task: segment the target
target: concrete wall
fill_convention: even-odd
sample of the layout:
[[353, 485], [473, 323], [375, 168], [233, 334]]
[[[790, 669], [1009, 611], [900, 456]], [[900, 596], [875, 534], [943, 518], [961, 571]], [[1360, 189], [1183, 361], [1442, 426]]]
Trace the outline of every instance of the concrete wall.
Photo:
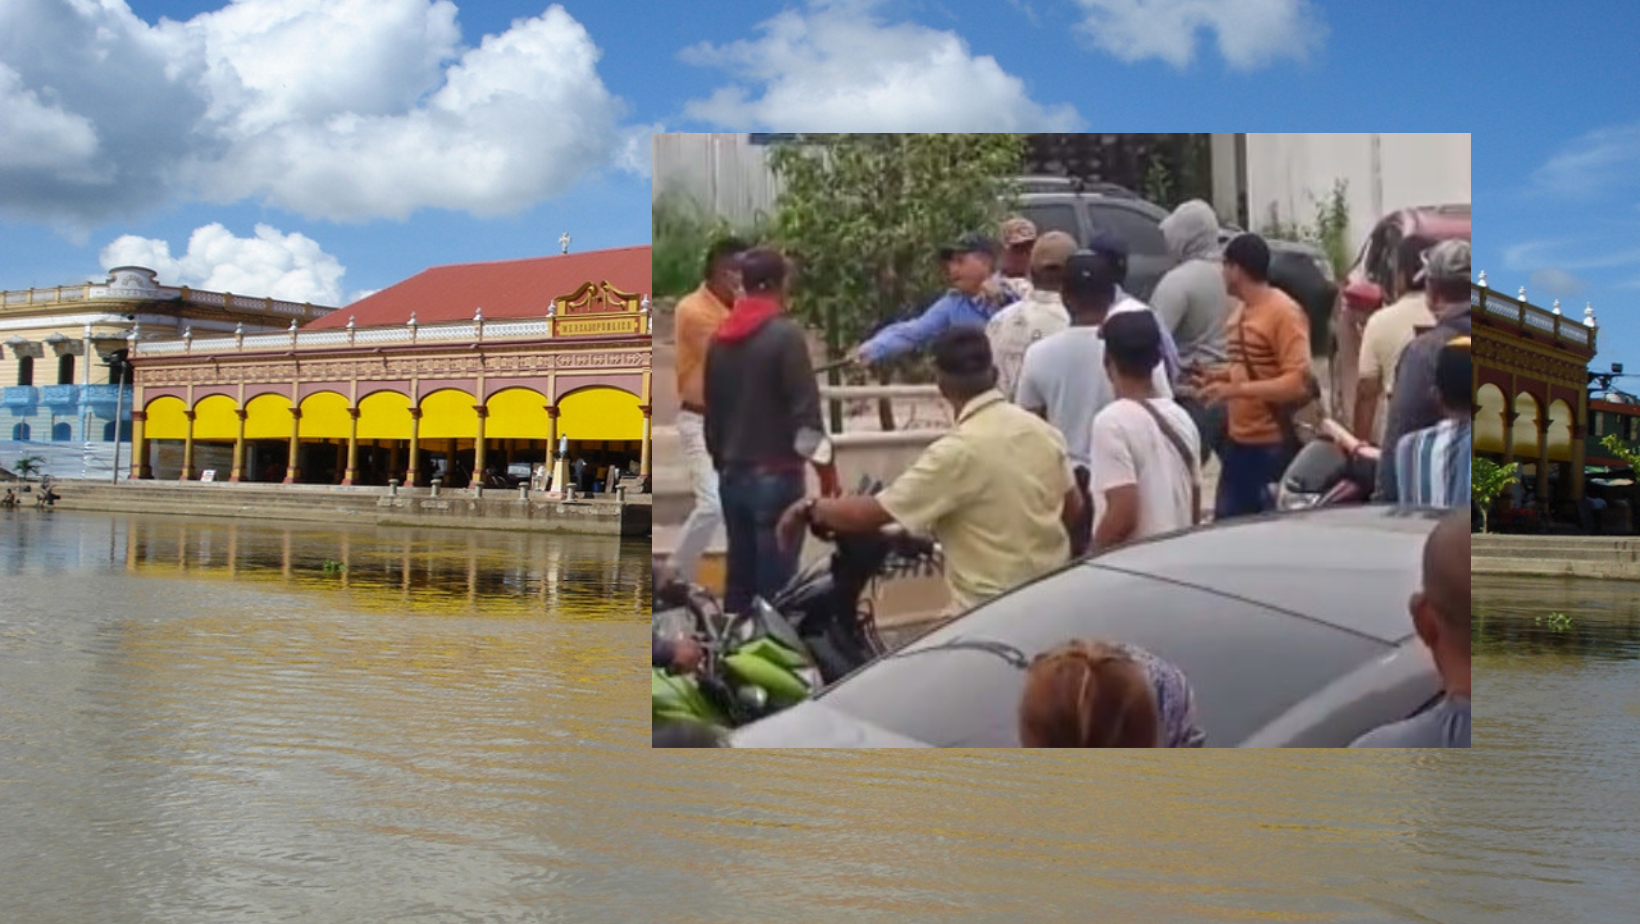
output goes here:
[[386, 489], [242, 484], [237, 485], [138, 481], [114, 485], [97, 482], [71, 481], [59, 483], [60, 508], [104, 511], [335, 523], [339, 519], [385, 526], [414, 526], [573, 533], [638, 537], [650, 534], [652, 509], [646, 498], [624, 504], [611, 500], [565, 501], [538, 494], [525, 501], [515, 492], [489, 492], [481, 499], [466, 491], [444, 492], [435, 499], [427, 489], [404, 491], [393, 497]]
[[672, 193], [686, 194], [710, 212], [737, 224], [749, 224], [761, 214], [773, 211], [778, 185], [768, 164], [766, 147], [751, 144], [746, 133], [665, 133], [653, 135], [654, 153], [653, 199]]
[[1358, 249], [1380, 216], [1410, 206], [1470, 202], [1470, 134], [1363, 133], [1251, 133], [1247, 135], [1246, 180], [1250, 223], [1255, 230], [1267, 223], [1273, 206], [1281, 221], [1313, 223], [1317, 202], [1330, 194], [1335, 180], [1347, 180], [1352, 230], [1352, 250]]

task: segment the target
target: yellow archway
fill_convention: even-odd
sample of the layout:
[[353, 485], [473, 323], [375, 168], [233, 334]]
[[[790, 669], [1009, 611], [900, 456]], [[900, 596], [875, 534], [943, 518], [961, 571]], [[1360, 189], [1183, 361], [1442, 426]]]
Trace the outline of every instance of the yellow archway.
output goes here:
[[1524, 461], [1529, 461], [1537, 458], [1538, 428], [1538, 403], [1534, 397], [1526, 393], [1521, 393], [1515, 397], [1515, 411], [1517, 415], [1511, 434], [1511, 441], [1516, 457]]
[[1504, 407], [1504, 399], [1501, 389], [1494, 385], [1488, 384], [1480, 387], [1476, 397], [1478, 408], [1474, 421], [1474, 447], [1477, 452], [1503, 454], [1506, 450], [1504, 439], [1502, 414]]
[[238, 431], [237, 402], [232, 398], [225, 395], [210, 395], [195, 404], [194, 439], [199, 440], [220, 440], [233, 441], [237, 439]]
[[1556, 400], [1550, 404], [1550, 424], [1548, 434], [1548, 457], [1554, 461], [1572, 461], [1572, 431], [1573, 411], [1564, 400]]
[[643, 422], [639, 399], [630, 393], [607, 387], [589, 387], [564, 396], [559, 401], [560, 414], [559, 433], [572, 440], [619, 441], [637, 441], [643, 438]]
[[246, 440], [284, 440], [289, 438], [291, 431], [290, 399], [284, 395], [264, 394], [253, 398], [247, 403]]
[[424, 439], [474, 439], [477, 433], [477, 413], [474, 408], [475, 400], [472, 395], [458, 389], [443, 389], [424, 396], [421, 401], [422, 417], [420, 436]]
[[546, 408], [547, 398], [536, 391], [526, 388], [510, 388], [492, 395], [486, 404], [489, 412], [486, 427], [487, 438], [496, 439], [514, 439], [547, 440], [551, 424]]
[[378, 391], [361, 398], [358, 436], [362, 440], [409, 440], [411, 435], [410, 402], [408, 396], [392, 391]]
[[337, 392], [321, 391], [307, 397], [301, 403], [301, 417], [299, 435], [301, 439], [347, 439], [352, 431], [347, 399]]
[[185, 403], [181, 398], [165, 396], [150, 401], [145, 408], [144, 438], [148, 440], [186, 440], [188, 426]]

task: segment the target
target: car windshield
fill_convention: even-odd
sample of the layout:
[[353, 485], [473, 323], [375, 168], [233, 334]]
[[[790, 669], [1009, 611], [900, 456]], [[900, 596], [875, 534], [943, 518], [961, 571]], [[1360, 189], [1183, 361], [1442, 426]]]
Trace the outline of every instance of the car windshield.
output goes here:
[[1233, 746], [1330, 682], [1391, 649], [1360, 636], [1231, 597], [1094, 564], [1076, 565], [989, 603], [833, 687], [819, 698], [824, 706], [898, 734], [939, 747], [1018, 747], [1016, 713], [1028, 658], [1072, 638], [1100, 639], [1139, 645], [1182, 668], [1196, 690], [1200, 720], [1212, 746]]

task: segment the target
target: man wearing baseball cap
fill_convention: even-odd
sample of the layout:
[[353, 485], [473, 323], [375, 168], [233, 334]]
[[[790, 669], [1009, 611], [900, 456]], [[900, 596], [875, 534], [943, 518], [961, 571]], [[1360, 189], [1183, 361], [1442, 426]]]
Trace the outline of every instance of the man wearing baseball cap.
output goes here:
[[1445, 416], [1436, 386], [1441, 350], [1456, 338], [1470, 336], [1470, 243], [1465, 240], [1446, 240], [1425, 251], [1421, 276], [1430, 310], [1437, 318], [1435, 327], [1419, 335], [1404, 349], [1398, 366], [1385, 425], [1384, 452], [1379, 466], [1377, 499], [1392, 502], [1398, 495], [1396, 454], [1390, 450], [1407, 434], [1436, 424]]
[[1030, 278], [1031, 264], [1035, 244], [1038, 239], [1037, 227], [1030, 220], [1022, 217], [1012, 217], [1003, 222], [1001, 229], [1002, 252], [999, 265], [1001, 281], [1012, 297], [1007, 299], [1005, 304], [1026, 298], [1032, 286]]
[[1067, 328], [1069, 317], [1061, 297], [1066, 261], [1077, 248], [1076, 240], [1064, 232], [1052, 231], [1035, 240], [1030, 259], [1032, 291], [1028, 297], [1003, 309], [991, 319], [986, 328], [998, 373], [997, 389], [1012, 401], [1026, 349], [1033, 343]]
[[[939, 335], [952, 327], [971, 326], [983, 329], [994, 314], [1004, 306], [1020, 300], [1029, 292], [1022, 280], [1009, 280], [997, 272], [998, 246], [994, 240], [982, 234], [968, 234], [941, 247], [938, 254], [951, 288], [916, 318], [886, 326], [851, 352], [850, 359], [869, 365], [879, 364], [926, 347]], [[1027, 232], [1026, 226], [1016, 225], [1013, 230], [1016, 239]], [[1035, 227], [1027, 222], [1030, 241], [1035, 241]]]

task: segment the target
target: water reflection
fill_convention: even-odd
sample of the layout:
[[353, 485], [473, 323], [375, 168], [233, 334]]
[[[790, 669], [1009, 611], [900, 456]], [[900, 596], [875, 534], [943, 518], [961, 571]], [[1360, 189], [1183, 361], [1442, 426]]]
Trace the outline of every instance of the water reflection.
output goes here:
[[140, 576], [216, 581], [341, 595], [352, 608], [417, 614], [480, 611], [489, 616], [533, 615], [548, 611], [562, 618], [594, 618], [645, 610], [651, 572], [643, 567], [649, 543], [598, 537], [472, 531], [293, 525], [144, 516], [98, 517], [94, 529], [66, 511], [45, 517], [26, 511], [9, 513], [20, 540], [14, 545], [0, 545], [0, 576], [33, 570], [48, 578], [112, 566]]

